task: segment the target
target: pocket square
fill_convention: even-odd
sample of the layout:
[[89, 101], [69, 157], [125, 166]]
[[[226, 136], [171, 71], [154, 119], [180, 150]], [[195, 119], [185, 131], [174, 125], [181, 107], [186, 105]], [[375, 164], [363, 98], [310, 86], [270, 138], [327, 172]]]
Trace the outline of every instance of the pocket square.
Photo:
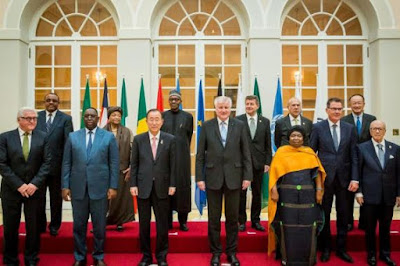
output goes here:
[[395, 156], [391, 155], [390, 154], [389, 159], [393, 159], [394, 157]]

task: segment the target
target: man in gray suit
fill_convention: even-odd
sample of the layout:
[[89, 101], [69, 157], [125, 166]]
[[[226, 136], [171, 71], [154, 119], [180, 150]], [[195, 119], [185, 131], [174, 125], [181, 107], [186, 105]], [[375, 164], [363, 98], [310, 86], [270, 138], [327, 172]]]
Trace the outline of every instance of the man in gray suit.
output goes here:
[[115, 137], [112, 133], [97, 127], [98, 119], [97, 109], [89, 108], [84, 112], [84, 120], [85, 128], [70, 134], [64, 150], [62, 173], [62, 195], [64, 200], [68, 201], [72, 199], [73, 221], [73, 231], [75, 248], [74, 253], [75, 261], [73, 265], [77, 266], [86, 265], [86, 256], [87, 248], [86, 243], [87, 225], [90, 213], [92, 219], [94, 239], [93, 257], [94, 265], [99, 266], [106, 265], [104, 261], [104, 250], [106, 219], [106, 215], [108, 208], [108, 200], [115, 198], [117, 192], [119, 173], [119, 152]]
[[208, 121], [203, 124], [197, 149], [196, 164], [196, 181], [199, 188], [204, 191], [207, 187], [208, 209], [209, 220], [208, 227], [208, 234], [211, 251], [213, 255], [211, 261], [211, 265], [216, 266], [220, 265], [220, 256], [222, 252], [222, 247], [220, 241], [220, 233], [221, 227], [220, 222], [222, 207], [222, 198], [225, 197], [225, 204], [226, 252], [228, 260], [232, 265], [237, 266], [241, 264], [236, 256], [237, 246], [239, 206], [240, 196], [241, 189], [246, 190], [253, 178], [251, 156], [249, 146], [249, 142], [245, 125], [242, 121], [234, 118], [230, 118], [232, 101], [229, 97], [221, 96], [214, 99], [214, 104], [217, 117]]

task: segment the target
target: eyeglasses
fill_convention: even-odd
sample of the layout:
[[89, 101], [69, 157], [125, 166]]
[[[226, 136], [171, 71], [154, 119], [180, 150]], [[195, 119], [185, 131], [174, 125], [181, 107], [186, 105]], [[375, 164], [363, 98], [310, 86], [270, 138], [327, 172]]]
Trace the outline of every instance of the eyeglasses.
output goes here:
[[378, 131], [379, 132], [387, 130], [384, 128], [379, 128], [375, 127], [370, 129], [373, 131]]
[[60, 102], [56, 99], [46, 99], [45, 102], [52, 102], [57, 103]]
[[38, 120], [37, 119], [37, 117], [20, 117], [20, 118], [30, 122]]
[[342, 108], [327, 108], [329, 109], [336, 112], [340, 112], [344, 109]]

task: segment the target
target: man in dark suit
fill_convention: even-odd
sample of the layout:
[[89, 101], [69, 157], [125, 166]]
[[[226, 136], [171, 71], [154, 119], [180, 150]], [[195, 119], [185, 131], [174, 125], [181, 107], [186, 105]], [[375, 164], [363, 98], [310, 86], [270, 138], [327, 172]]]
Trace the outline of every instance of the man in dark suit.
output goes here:
[[336, 196], [337, 226], [336, 256], [347, 262], [354, 262], [346, 251], [347, 226], [348, 216], [348, 191], [355, 192], [358, 188], [358, 175], [355, 162], [356, 161], [355, 148], [357, 138], [354, 127], [350, 124], [341, 122], [340, 119], [342, 114], [343, 106], [342, 101], [337, 98], [330, 98], [327, 103], [326, 111], [328, 115], [328, 119], [314, 124], [310, 139], [310, 146], [318, 155], [327, 174], [324, 185], [325, 189], [322, 205], [325, 213], [325, 222], [324, 227], [319, 237], [319, 243], [322, 250], [321, 261], [326, 263], [330, 258], [331, 245], [330, 216], [334, 195]]
[[199, 189], [205, 191], [207, 187], [208, 211], [209, 220], [208, 227], [208, 237], [212, 254], [211, 265], [216, 266], [220, 264], [220, 256], [222, 252], [222, 248], [220, 240], [222, 201], [223, 195], [225, 199], [226, 254], [231, 265], [237, 266], [241, 264], [236, 256], [237, 248], [238, 226], [238, 210], [241, 189], [246, 190], [253, 178], [251, 157], [246, 127], [242, 121], [234, 118], [229, 118], [231, 112], [232, 100], [228, 97], [220, 96], [214, 99], [214, 104], [217, 117], [208, 121], [203, 124], [197, 149], [196, 164], [196, 181]]
[[[356, 127], [357, 136], [358, 138], [357, 143], [362, 143], [371, 139], [370, 130], [370, 123], [376, 119], [376, 117], [372, 115], [364, 113], [365, 101], [363, 96], [359, 94], [354, 94], [349, 98], [349, 102], [352, 112], [341, 119], [343, 121], [351, 124]], [[348, 230], [351, 231], [354, 225], [354, 218], [353, 214], [354, 210], [354, 199], [355, 193], [349, 191], [349, 199], [348, 203], [349, 213]], [[363, 209], [360, 205], [359, 226], [358, 224], [359, 229], [364, 229], [365, 225], [363, 221]]]
[[300, 100], [294, 97], [289, 99], [287, 107], [289, 114], [286, 116], [276, 121], [274, 137], [275, 145], [278, 149], [281, 146], [289, 144], [288, 139], [288, 132], [293, 126], [298, 125], [302, 126], [306, 133], [306, 137], [304, 141], [304, 146], [308, 146], [310, 136], [312, 129], [312, 121], [301, 115], [302, 108]]
[[158, 264], [164, 266], [168, 265], [166, 259], [168, 251], [168, 224], [169, 202], [168, 195], [174, 195], [176, 188], [175, 184], [176, 180], [175, 139], [173, 135], [160, 131], [163, 121], [161, 112], [156, 109], [150, 109], [146, 116], [146, 122], [150, 131], [136, 136], [133, 140], [131, 162], [131, 194], [138, 197], [139, 220], [140, 232], [140, 240], [143, 256], [138, 266], [146, 266], [152, 264], [152, 254], [150, 240], [151, 207], [152, 207], [156, 218], [157, 237], [156, 248], [156, 256]]
[[115, 198], [117, 191], [119, 176], [119, 150], [114, 135], [110, 132], [97, 127], [98, 119], [98, 114], [97, 110], [91, 107], [84, 112], [84, 120], [85, 128], [74, 132], [70, 133], [64, 150], [62, 170], [62, 195], [65, 201], [72, 200], [73, 218], [73, 232], [75, 247], [74, 253], [75, 261], [73, 265], [77, 266], [86, 265], [86, 255], [87, 249], [86, 242], [87, 226], [89, 215], [90, 214], [93, 226], [94, 246], [92, 254], [94, 266], [101, 266], [106, 265], [104, 261], [104, 246], [105, 240], [106, 218], [108, 207], [108, 200]]
[[370, 132], [372, 139], [357, 146], [357, 158], [360, 181], [360, 186], [356, 196], [357, 202], [364, 207], [364, 216], [366, 228], [365, 233], [366, 234], [367, 260], [368, 265], [373, 266], [377, 264], [376, 257], [376, 240], [375, 242], [377, 220], [379, 223], [379, 238], [380, 259], [384, 261], [387, 265], [393, 266], [397, 264], [390, 258], [390, 227], [393, 215], [393, 208], [396, 203], [398, 208], [400, 205], [400, 148], [395, 144], [385, 140], [386, 124], [381, 121], [375, 120], [370, 125]]
[[[253, 180], [251, 186], [252, 197], [251, 210], [251, 227], [259, 231], [265, 231], [265, 228], [260, 223], [261, 201], [262, 200], [261, 193], [262, 178], [265, 172], [268, 172], [272, 158], [271, 149], [271, 140], [270, 121], [261, 115], [256, 114], [259, 107], [259, 100], [257, 96], [253, 95], [250, 95], [245, 98], [246, 114], [235, 117], [243, 122], [246, 126], [252, 162]], [[239, 212], [239, 231], [245, 231], [247, 218], [246, 212], [247, 190], [241, 190]]]
[[58, 109], [58, 107], [60, 100], [57, 94], [53, 93], [50, 93], [45, 96], [45, 110], [38, 113], [38, 120], [37, 129], [46, 132], [51, 155], [51, 166], [50, 173], [46, 181], [44, 188], [41, 192], [43, 193], [41, 211], [39, 215], [40, 222], [39, 227], [42, 232], [46, 231], [46, 227], [47, 223], [45, 207], [46, 207], [46, 196], [47, 186], [49, 189], [50, 197], [51, 219], [49, 226], [50, 235], [56, 236], [60, 227], [62, 218], [62, 206], [61, 183], [61, 174], [62, 156], [65, 144], [67, 140], [69, 133], [73, 131], [72, 118]]
[[35, 129], [37, 122], [37, 115], [35, 109], [25, 107], [20, 109], [17, 116], [17, 120], [19, 125], [17, 129], [0, 134], [0, 173], [2, 177], [1, 184], [1, 200], [3, 212], [3, 229], [4, 237], [3, 263], [6, 265], [19, 265], [18, 252], [18, 233], [20, 222], [22, 204], [24, 207], [24, 211], [26, 232], [26, 236], [24, 257], [25, 265], [37, 265], [40, 243], [40, 235], [37, 216], [39, 212], [39, 204], [41, 195], [38, 190], [43, 188], [47, 176], [49, 172], [51, 158], [48, 145], [45, 138], [46, 134]]

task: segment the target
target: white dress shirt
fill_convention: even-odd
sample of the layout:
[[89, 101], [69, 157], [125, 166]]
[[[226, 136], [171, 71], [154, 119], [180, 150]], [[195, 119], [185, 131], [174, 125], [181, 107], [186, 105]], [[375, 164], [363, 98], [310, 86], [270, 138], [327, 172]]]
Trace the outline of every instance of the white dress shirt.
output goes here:
[[363, 113], [359, 114], [361, 115], [357, 115], [353, 113], [352, 114], [354, 122], [354, 123], [356, 126], [357, 128], [357, 117], [359, 117], [359, 120], [362, 126], [362, 121]]
[[51, 122], [52, 124], [57, 113], [57, 110], [56, 110], [52, 112], [50, 117], [49, 118], [50, 111], [49, 113], [46, 109], [46, 124], [48, 121], [48, 119], [51, 118]]
[[[295, 121], [296, 117], [295, 119], [290, 113], [289, 116], [290, 122], [292, 127], [296, 125]], [[299, 114], [297, 117], [297, 125], [300, 126], [301, 126], [301, 117]]]
[[158, 132], [156, 136], [152, 135], [153, 134], [149, 131], [148, 131], [150, 142], [150, 147], [152, 147], [153, 137], [156, 137], [156, 149], [157, 151], [159, 141], [160, 139], [160, 131]]
[[[23, 142], [25, 135], [25, 131], [23, 131], [19, 126], [18, 128], [19, 133], [21, 144], [22, 149], [23, 147]], [[29, 133], [28, 137], [29, 143], [29, 151], [31, 147], [31, 144], [32, 132], [27, 132]]]
[[[89, 142], [89, 132], [90, 130], [86, 128], [85, 127], [86, 137], [86, 148]], [[93, 145], [95, 137], [95, 132], [96, 134], [97, 127], [91, 130], [93, 132], [92, 135], [92, 145]]]
[[257, 122], [258, 116], [257, 111], [254, 116], [250, 116], [250, 115], [246, 113], [247, 121], [250, 129], [250, 122], [251, 124], [250, 118], [253, 118], [255, 123], [255, 131], [257, 128]]
[[377, 157], [379, 158], [379, 149], [377, 145], [380, 144], [382, 144], [382, 149], [385, 154], [385, 139], [383, 139], [380, 143], [376, 142], [372, 137], [371, 140], [373, 144]]
[[[340, 133], [340, 119], [337, 123], [336, 121], [337, 128], [336, 126], [336, 131], [338, 139], [338, 145], [340, 145], [341, 134]], [[332, 138], [333, 138], [333, 125], [336, 123], [334, 123], [328, 119], [329, 126]]]
[[225, 122], [226, 132], [228, 132], [229, 118], [224, 121], [220, 120], [217, 116], [218, 126], [221, 134], [221, 123], [224, 122]]

